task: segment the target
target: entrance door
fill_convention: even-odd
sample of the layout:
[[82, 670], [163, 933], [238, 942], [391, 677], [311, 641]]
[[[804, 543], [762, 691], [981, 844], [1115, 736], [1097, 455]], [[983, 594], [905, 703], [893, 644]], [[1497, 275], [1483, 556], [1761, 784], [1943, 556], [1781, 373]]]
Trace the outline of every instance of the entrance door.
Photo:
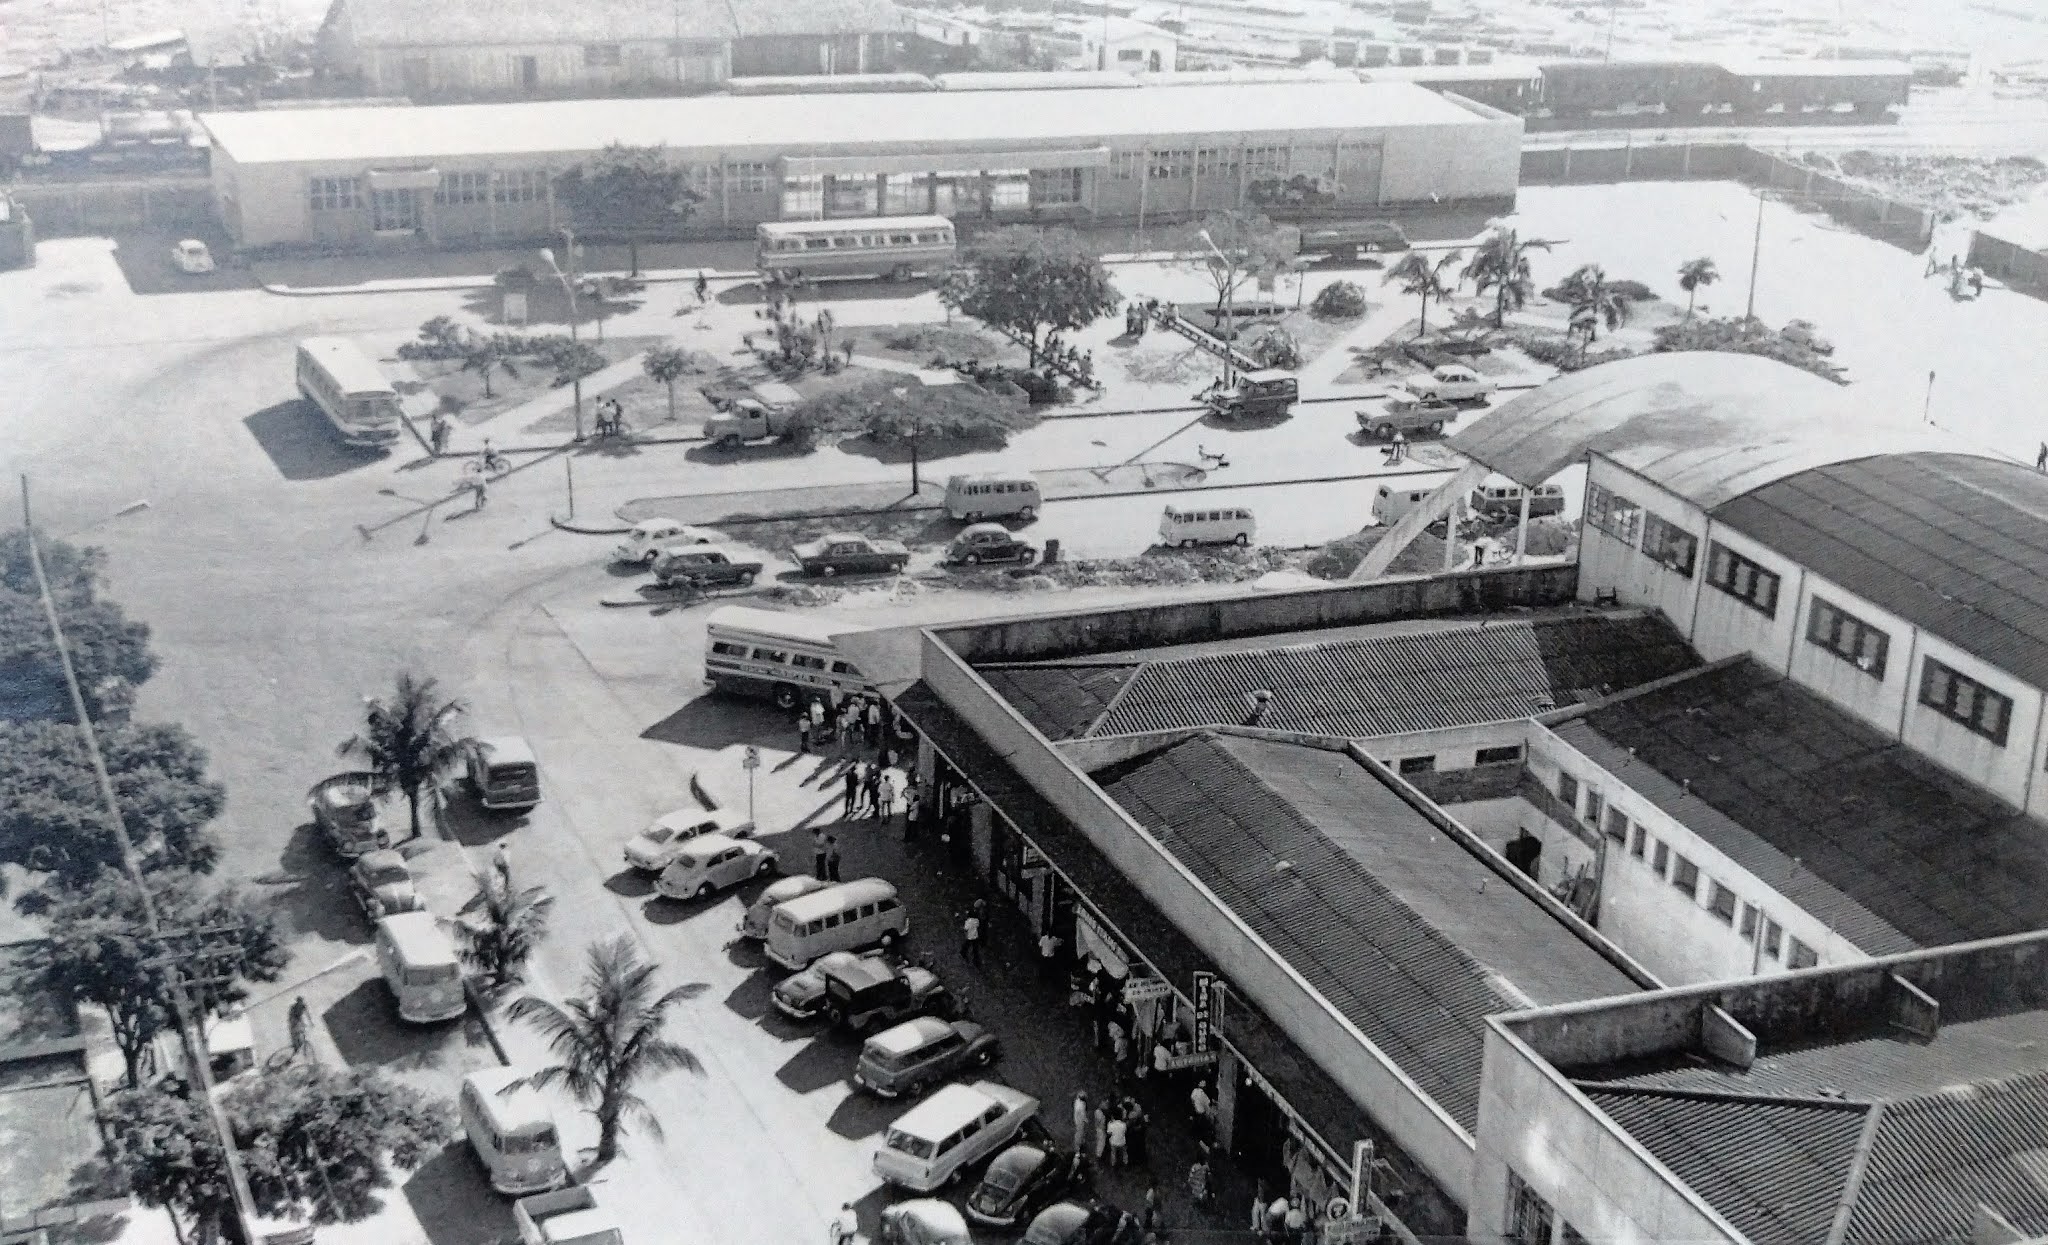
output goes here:
[[1267, 1179], [1269, 1187], [1286, 1187], [1282, 1151], [1287, 1135], [1286, 1116], [1256, 1083], [1240, 1083], [1236, 1096], [1230, 1139], [1232, 1153], [1252, 1172]]
[[515, 59], [518, 85], [522, 90], [531, 91], [539, 87], [539, 78], [537, 56], [521, 56]]
[[372, 193], [373, 231], [379, 233], [414, 232], [419, 227], [419, 211], [418, 192], [410, 189], [375, 189]]

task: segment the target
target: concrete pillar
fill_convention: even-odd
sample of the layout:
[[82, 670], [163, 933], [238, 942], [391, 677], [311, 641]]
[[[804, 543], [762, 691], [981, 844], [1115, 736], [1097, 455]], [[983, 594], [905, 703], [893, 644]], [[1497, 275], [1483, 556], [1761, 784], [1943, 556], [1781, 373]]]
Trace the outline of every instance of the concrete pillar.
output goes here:
[[1531, 490], [1525, 488], [1520, 501], [1515, 560], [1516, 565], [1521, 565], [1525, 559], [1530, 512]]
[[1691, 154], [1692, 146], [1689, 142], [1682, 146], [1682, 157], [1681, 176], [1690, 177]]
[[1570, 175], [1573, 149], [1568, 146], [1563, 149], [1563, 163], [1560, 176], [1561, 180], [1569, 180]]
[[1228, 1153], [1233, 1129], [1235, 1108], [1244, 1074], [1242, 1064], [1228, 1047], [1221, 1047], [1218, 1060], [1214, 1068], [1215, 1075], [1212, 1087], [1214, 1099], [1212, 1106], [1216, 1135], [1213, 1141], [1221, 1152]]
[[1625, 140], [1624, 155], [1624, 179], [1632, 174], [1633, 152], [1632, 135]]

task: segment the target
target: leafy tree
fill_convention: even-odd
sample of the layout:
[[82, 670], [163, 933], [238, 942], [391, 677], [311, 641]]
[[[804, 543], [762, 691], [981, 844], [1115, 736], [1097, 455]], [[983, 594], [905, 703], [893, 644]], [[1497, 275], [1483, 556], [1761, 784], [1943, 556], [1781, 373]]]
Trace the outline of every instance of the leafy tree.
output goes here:
[[1701, 257], [1686, 262], [1679, 268], [1679, 286], [1689, 295], [1685, 319], [1689, 321], [1693, 317], [1698, 289], [1717, 282], [1720, 275], [1713, 260], [1707, 257]]
[[630, 1120], [638, 1120], [658, 1137], [661, 1127], [635, 1089], [648, 1078], [675, 1071], [701, 1072], [701, 1063], [693, 1052], [661, 1035], [669, 1010], [704, 991], [702, 983], [680, 986], [656, 995], [655, 967], [641, 958], [625, 936], [591, 946], [581, 995], [560, 1006], [533, 996], [522, 996], [509, 1007], [510, 1018], [529, 1024], [543, 1036], [559, 1062], [538, 1070], [527, 1081], [540, 1087], [563, 1087], [592, 1110], [600, 1127], [596, 1161], [600, 1166], [615, 1157]]
[[1491, 290], [1495, 299], [1494, 328], [1503, 329], [1508, 312], [1520, 310], [1536, 292], [1527, 253], [1533, 250], [1550, 250], [1551, 243], [1540, 239], [1522, 240], [1515, 229], [1503, 226], [1495, 228], [1480, 245], [1462, 271], [1462, 279], [1471, 281], [1475, 292], [1483, 297]]
[[169, 1211], [181, 1240], [214, 1238], [220, 1225], [233, 1217], [233, 1195], [219, 1142], [203, 1104], [186, 1091], [181, 1082], [169, 1081], [116, 1093], [107, 1100], [102, 1112], [111, 1163], [125, 1178], [134, 1197], [144, 1205]]
[[[85, 887], [103, 870], [121, 866], [120, 849], [77, 728], [53, 723], [0, 723], [0, 861], [46, 875], [59, 889]], [[147, 868], [178, 867], [206, 874], [216, 865], [220, 847], [206, 828], [226, 802], [224, 788], [205, 777], [206, 756], [180, 727], [123, 723], [99, 727], [100, 745], [130, 835]]]
[[504, 334], [470, 336], [464, 341], [460, 354], [462, 371], [478, 373], [482, 382], [486, 399], [493, 397], [492, 376], [500, 370], [516, 379], [519, 373], [516, 357], [517, 344]]
[[684, 168], [670, 160], [664, 147], [635, 147], [615, 143], [555, 179], [556, 202], [565, 205], [578, 230], [624, 238], [629, 245], [632, 276], [640, 275], [638, 245], [642, 240], [667, 236], [686, 222], [703, 196], [690, 188]]
[[1352, 319], [1364, 315], [1368, 308], [1368, 302], [1364, 292], [1355, 282], [1339, 279], [1327, 285], [1310, 301], [1309, 308], [1312, 314], [1321, 319]]
[[1841, 384], [1842, 369], [1810, 346], [1772, 331], [1758, 319], [1735, 317], [1700, 317], [1658, 327], [1653, 333], [1654, 351], [1719, 351], [1757, 355], [1774, 359]]
[[628, 309], [639, 304], [646, 288], [643, 280], [613, 274], [583, 278], [579, 285], [579, 296], [588, 302], [592, 309], [599, 342], [604, 341], [604, 318], [608, 309]]
[[[158, 662], [149, 650], [149, 627], [128, 619], [118, 604], [102, 599], [104, 552], [96, 548], [76, 546], [44, 536], [38, 541], [88, 713], [96, 719], [127, 712], [136, 689], [156, 672]], [[17, 528], [0, 535], [0, 719], [44, 718], [70, 721], [74, 716], [30, 561], [26, 531]]]
[[940, 285], [939, 297], [946, 306], [1023, 339], [1031, 368], [1038, 367], [1049, 334], [1077, 331], [1116, 309], [1120, 299], [1104, 266], [1070, 229], [1010, 226], [981, 235], [966, 250], [963, 266], [950, 273]]
[[532, 339], [528, 349], [536, 362], [555, 371], [554, 386], [560, 387], [599, 371], [608, 364], [607, 358], [590, 343], [572, 339], [562, 333]]
[[522, 982], [524, 965], [545, 935], [554, 900], [542, 887], [513, 888], [508, 877], [496, 870], [477, 871], [479, 906], [465, 914], [460, 924], [464, 959], [492, 989]]
[[1603, 324], [1610, 330], [1616, 329], [1632, 316], [1632, 300], [1627, 292], [1608, 280], [1603, 268], [1596, 264], [1586, 264], [1570, 273], [1559, 287], [1565, 302], [1571, 309], [1569, 324], [1573, 331], [1583, 334], [1586, 345], [1596, 340], [1599, 327]]
[[1399, 283], [1403, 292], [1419, 296], [1421, 305], [1418, 338], [1427, 334], [1427, 310], [1431, 301], [1446, 302], [1455, 288], [1450, 269], [1462, 258], [1462, 250], [1450, 250], [1433, 261], [1422, 252], [1412, 251], [1384, 275], [1383, 284]]
[[700, 358], [687, 350], [670, 346], [662, 346], [649, 350], [643, 358], [643, 370], [650, 379], [665, 386], [668, 406], [668, 418], [672, 423], [677, 417], [677, 403], [676, 384], [684, 376], [703, 370]]
[[[105, 1010], [131, 1086], [139, 1084], [141, 1058], [152, 1041], [175, 1026], [173, 968], [162, 963], [166, 945], [150, 933], [139, 890], [124, 875], [108, 870], [83, 889], [63, 894], [45, 914], [47, 940], [40, 965], [52, 987]], [[202, 1011], [216, 1011], [245, 1001], [247, 981], [277, 981], [289, 959], [273, 915], [232, 888], [205, 891], [196, 876], [182, 871], [160, 871], [147, 878], [171, 953], [192, 955], [182, 965], [195, 983], [187, 997]]]
[[408, 800], [412, 838], [421, 835], [420, 795], [456, 762], [469, 737], [457, 732], [454, 722], [467, 711], [460, 700], [440, 698], [436, 680], [406, 671], [398, 674], [393, 695], [387, 700], [366, 700], [364, 729], [340, 743], [338, 755], [362, 758], [382, 790], [402, 792]]
[[1010, 435], [1037, 423], [1027, 404], [1015, 397], [970, 383], [925, 387], [904, 376], [877, 379], [811, 399], [800, 406], [798, 412], [823, 432], [865, 436], [877, 444], [899, 444], [915, 438], [930, 441], [1000, 442]]
[[1278, 225], [1262, 214], [1233, 211], [1211, 212], [1176, 241], [1173, 248], [1183, 261], [1206, 274], [1216, 289], [1215, 313], [1220, 320], [1228, 300], [1248, 280], [1274, 276], [1288, 268], [1299, 250], [1300, 230]]

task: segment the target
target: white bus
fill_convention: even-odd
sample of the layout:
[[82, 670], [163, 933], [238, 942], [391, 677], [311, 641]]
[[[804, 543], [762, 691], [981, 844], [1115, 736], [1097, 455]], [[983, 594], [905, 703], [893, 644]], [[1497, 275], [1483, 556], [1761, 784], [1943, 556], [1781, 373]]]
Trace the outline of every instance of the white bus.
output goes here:
[[345, 442], [351, 445], [385, 447], [399, 439], [401, 410], [397, 393], [373, 360], [347, 339], [335, 336], [318, 336], [300, 340], [297, 352], [297, 382], [300, 393], [320, 411]]
[[944, 216], [904, 216], [900, 217], [761, 223], [757, 228], [757, 266], [766, 279], [807, 279], [870, 276], [902, 281], [916, 274], [936, 274], [952, 267], [958, 251], [953, 223]]
[[779, 708], [790, 709], [815, 697], [834, 704], [848, 696], [868, 694], [874, 690], [857, 668], [834, 648], [832, 634], [868, 629], [818, 617], [740, 606], [723, 606], [707, 616], [706, 680], [719, 691], [768, 697]]

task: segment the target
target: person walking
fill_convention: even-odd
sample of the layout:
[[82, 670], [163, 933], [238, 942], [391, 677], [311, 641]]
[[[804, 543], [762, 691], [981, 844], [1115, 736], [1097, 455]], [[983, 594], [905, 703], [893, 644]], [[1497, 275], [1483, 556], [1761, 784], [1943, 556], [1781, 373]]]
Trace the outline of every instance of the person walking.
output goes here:
[[825, 856], [824, 860], [825, 880], [836, 883], [841, 881], [841, 858], [836, 836], [828, 835], [825, 841]]
[[827, 874], [828, 839], [822, 830], [814, 831], [814, 845], [813, 850], [814, 862], [813, 877], [820, 882], [829, 880]]
[[1205, 1143], [1212, 1137], [1210, 1115], [1213, 1100], [1209, 1092], [1206, 1079], [1198, 1080], [1190, 1094], [1196, 1137]]
[[1148, 1181], [1144, 1195], [1140, 1215], [1141, 1228], [1150, 1235], [1159, 1232], [1162, 1226], [1163, 1198], [1155, 1181]]
[[916, 841], [920, 829], [923, 810], [922, 798], [919, 786], [913, 780], [906, 790], [905, 797], [904, 828], [903, 840], [907, 846]]
[[2048, 472], [2048, 441], [2043, 441], [2040, 445], [2035, 464], [2036, 470], [2040, 472]]
[[1108, 1128], [1108, 1111], [1103, 1103], [1098, 1102], [1093, 1109], [1093, 1145], [1091, 1153], [1098, 1165], [1103, 1165], [1107, 1150]]
[[504, 840], [500, 839], [494, 849], [492, 856], [492, 868], [502, 890], [509, 893], [511, 886], [511, 866], [508, 847]]
[[1107, 1167], [1118, 1169], [1128, 1166], [1128, 1142], [1129, 1124], [1125, 1117], [1123, 1108], [1119, 1107], [1111, 1116], [1107, 1125]]
[[312, 1019], [309, 1005], [302, 994], [294, 998], [288, 1012], [288, 1029], [293, 1057], [309, 1054], [311, 1048]]
[[852, 1202], [846, 1202], [831, 1222], [827, 1245], [853, 1245], [858, 1235], [858, 1217]]
[[798, 742], [797, 755], [802, 757], [810, 752], [810, 732], [811, 720], [807, 711], [799, 707], [795, 714], [794, 727]]
[[1136, 1165], [1145, 1166], [1148, 1161], [1147, 1137], [1149, 1129], [1149, 1118], [1142, 1106], [1135, 1098], [1128, 1098], [1125, 1104], [1125, 1116], [1128, 1127], [1129, 1156]]
[[703, 270], [699, 270], [693, 283], [693, 291], [697, 302], [702, 305], [708, 302], [710, 289], [707, 275]]
[[858, 705], [850, 702], [841, 707], [839, 723], [839, 739], [842, 748], [851, 748], [857, 727]]
[[1073, 1131], [1073, 1153], [1080, 1154], [1085, 1150], [1090, 1116], [1088, 1100], [1085, 1090], [1076, 1093], [1072, 1109]]
[[866, 742], [869, 747], [879, 746], [881, 738], [881, 709], [878, 699], [869, 699], [866, 703], [864, 711], [864, 721]]
[[857, 763], [846, 770], [843, 777], [844, 795], [842, 819], [850, 819], [854, 816], [859, 793], [860, 776]]
[[862, 782], [862, 803], [870, 815], [879, 818], [883, 816], [881, 808], [881, 769], [879, 765], [871, 763], [865, 767]]
[[1188, 1184], [1191, 1197], [1197, 1207], [1206, 1208], [1211, 1204], [1213, 1196], [1211, 1185], [1211, 1171], [1205, 1152], [1195, 1159], [1188, 1170]]
[[471, 480], [470, 487], [473, 494], [473, 511], [479, 511], [484, 508], [488, 500], [487, 481], [486, 476], [480, 473]]
[[964, 961], [977, 967], [981, 964], [982, 919], [977, 912], [970, 910], [962, 922], [962, 939], [961, 954]]
[[1129, 1055], [1129, 1039], [1125, 1028], [1120, 1018], [1112, 1015], [1107, 1027], [1113, 1066], [1119, 1075], [1123, 1074]]
[[877, 816], [886, 822], [892, 820], [895, 814], [896, 792], [896, 779], [892, 771], [885, 769], [880, 774], [878, 785], [878, 803]]
[[1062, 941], [1049, 926], [1039, 935], [1037, 942], [1039, 965], [1039, 976], [1042, 981], [1052, 981], [1057, 979], [1057, 955]]

